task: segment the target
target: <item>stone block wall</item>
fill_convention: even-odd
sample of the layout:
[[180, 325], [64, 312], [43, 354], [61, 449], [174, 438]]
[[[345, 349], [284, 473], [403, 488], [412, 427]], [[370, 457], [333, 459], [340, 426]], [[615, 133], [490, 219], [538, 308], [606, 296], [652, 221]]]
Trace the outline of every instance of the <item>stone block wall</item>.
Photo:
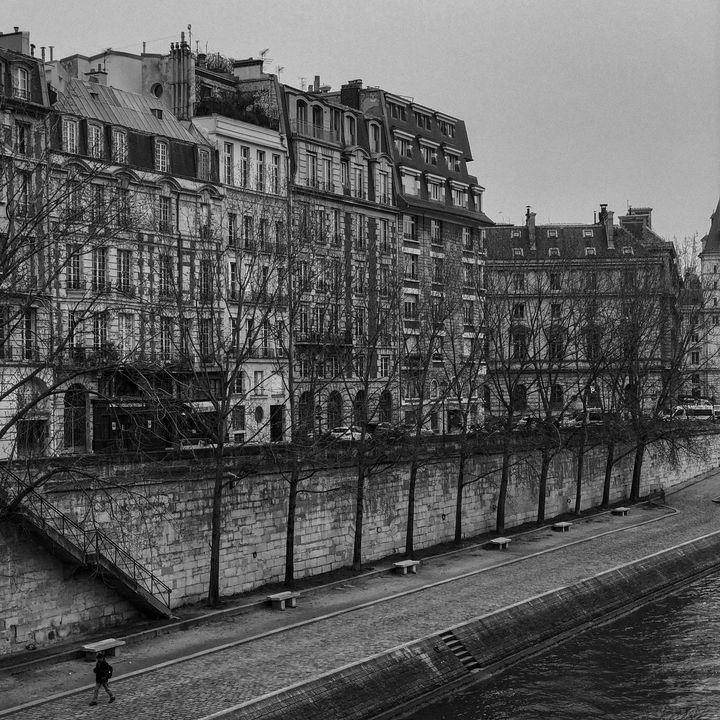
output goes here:
[[[96, 523], [171, 587], [173, 608], [205, 598], [209, 579], [211, 473], [207, 466], [186, 464], [172, 467], [107, 468], [94, 491], [56, 487], [47, 493], [53, 503], [86, 526]], [[21, 649], [29, 642], [51, 642], [69, 634], [120, 623], [135, 612], [93, 577], [72, 574], [32, 539], [17, 547], [7, 530], [0, 537], [0, 558], [7, 558], [8, 576], [0, 576], [0, 598], [11, 598], [0, 615], [0, 653]], [[245, 592], [284, 578], [288, 483], [281, 473], [269, 473], [240, 478], [225, 493], [220, 585], [223, 596]], [[302, 481], [297, 505], [295, 567], [296, 577], [316, 575], [352, 564], [356, 478], [352, 464], [322, 470]], [[407, 511], [408, 465], [394, 464], [378, 468], [366, 482], [362, 560], [368, 563], [404, 551]], [[453, 458], [439, 458], [418, 470], [415, 511], [415, 548], [419, 549], [454, 539], [457, 468]], [[494, 530], [501, 460], [494, 456], [475, 458], [468, 462], [463, 505], [463, 528], [466, 538]], [[658, 450], [649, 448], [644, 465], [642, 494], [662, 486], [667, 490], [718, 465], [720, 457], [716, 434], [707, 436], [703, 453], [686, 454], [673, 469]], [[531, 452], [514, 456], [506, 509], [506, 528], [536, 519], [539, 455]], [[574, 509], [576, 458], [570, 450], [555, 457], [549, 470], [546, 517], [550, 518]], [[605, 464], [603, 447], [586, 452], [582, 508], [600, 504]], [[611, 501], [621, 501], [629, 492], [634, 457], [628, 453], [614, 468]], [[21, 613], [22, 595], [39, 598]], [[54, 625], [63, 629], [51, 636]]]

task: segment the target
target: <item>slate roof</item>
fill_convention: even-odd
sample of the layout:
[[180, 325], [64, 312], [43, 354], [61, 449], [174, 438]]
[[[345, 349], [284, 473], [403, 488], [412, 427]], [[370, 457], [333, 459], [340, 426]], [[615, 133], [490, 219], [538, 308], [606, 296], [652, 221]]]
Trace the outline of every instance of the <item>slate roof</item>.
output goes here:
[[[143, 132], [156, 136], [171, 138], [191, 143], [197, 143], [198, 139], [156, 98], [84, 81], [73, 79], [68, 84], [64, 93], [60, 94], [54, 108], [60, 112], [97, 120], [108, 125], [114, 125]], [[162, 110], [162, 120], [152, 114], [153, 109]]]
[[[486, 245], [488, 260], [502, 260], [521, 259], [514, 256], [514, 248], [523, 248], [523, 260], [539, 260], [550, 259], [549, 248], [559, 248], [559, 256], [552, 259], [572, 258], [576, 259], [590, 257], [586, 255], [586, 247], [595, 248], [595, 257], [605, 259], [624, 257], [624, 248], [631, 247], [635, 257], [648, 256], [658, 250], [666, 251], [674, 249], [672, 243], [663, 240], [651, 230], [645, 228], [641, 239], [619, 225], [613, 225], [613, 234], [614, 248], [608, 248], [604, 225], [598, 224], [556, 225], [537, 225], [535, 229], [535, 250], [531, 249], [528, 226], [496, 226], [485, 229]], [[593, 237], [586, 237], [583, 232], [592, 229]], [[548, 237], [548, 231], [553, 231], [558, 235], [554, 238]], [[513, 232], [519, 232], [520, 237], [512, 237]]]
[[716, 209], [711, 218], [711, 226], [708, 234], [702, 238], [702, 250], [701, 255], [705, 253], [720, 253], [720, 200]]

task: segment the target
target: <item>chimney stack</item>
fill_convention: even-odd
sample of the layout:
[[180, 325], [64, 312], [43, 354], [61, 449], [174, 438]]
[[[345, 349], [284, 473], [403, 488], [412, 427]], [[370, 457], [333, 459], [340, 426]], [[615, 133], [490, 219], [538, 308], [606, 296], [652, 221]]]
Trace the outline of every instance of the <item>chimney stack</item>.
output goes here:
[[528, 235], [530, 244], [530, 249], [534, 251], [537, 250], [536, 239], [536, 224], [535, 226], [536, 213], [531, 212], [530, 206], [526, 206], [526, 226], [528, 231]]
[[599, 223], [604, 227], [607, 245], [607, 249], [615, 249], [614, 236], [613, 219], [614, 213], [607, 210], [607, 204], [600, 204]]
[[53, 59], [53, 56], [54, 46], [49, 46], [50, 56], [50, 60], [52, 63]]
[[45, 46], [41, 46], [41, 57], [43, 62], [44, 62], [46, 57], [45, 52], [46, 49]]

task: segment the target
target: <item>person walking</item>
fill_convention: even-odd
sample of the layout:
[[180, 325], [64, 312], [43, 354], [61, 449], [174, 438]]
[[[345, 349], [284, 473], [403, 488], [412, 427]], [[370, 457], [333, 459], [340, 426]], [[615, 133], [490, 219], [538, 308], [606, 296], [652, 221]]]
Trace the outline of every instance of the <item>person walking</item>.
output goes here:
[[104, 653], [98, 652], [96, 656], [96, 663], [93, 672], [95, 673], [96, 683], [92, 700], [89, 704], [92, 706], [97, 705], [97, 701], [100, 688], [102, 687], [109, 696], [109, 703], [114, 702], [115, 696], [109, 688], [108, 683], [112, 675], [112, 667], [105, 659]]

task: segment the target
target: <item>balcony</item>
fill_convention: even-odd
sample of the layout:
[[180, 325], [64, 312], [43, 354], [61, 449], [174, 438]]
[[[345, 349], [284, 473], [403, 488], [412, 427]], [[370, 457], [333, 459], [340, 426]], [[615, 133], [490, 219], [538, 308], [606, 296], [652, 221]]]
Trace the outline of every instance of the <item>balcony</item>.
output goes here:
[[17, 87], [12, 87], [12, 95], [14, 99], [25, 101], [30, 101], [30, 92], [28, 89]]
[[290, 120], [291, 130], [294, 134], [305, 137], [322, 140], [327, 142], [340, 143], [340, 139], [338, 134], [335, 130], [327, 129], [322, 126], [317, 125], [304, 121], [295, 119]]

